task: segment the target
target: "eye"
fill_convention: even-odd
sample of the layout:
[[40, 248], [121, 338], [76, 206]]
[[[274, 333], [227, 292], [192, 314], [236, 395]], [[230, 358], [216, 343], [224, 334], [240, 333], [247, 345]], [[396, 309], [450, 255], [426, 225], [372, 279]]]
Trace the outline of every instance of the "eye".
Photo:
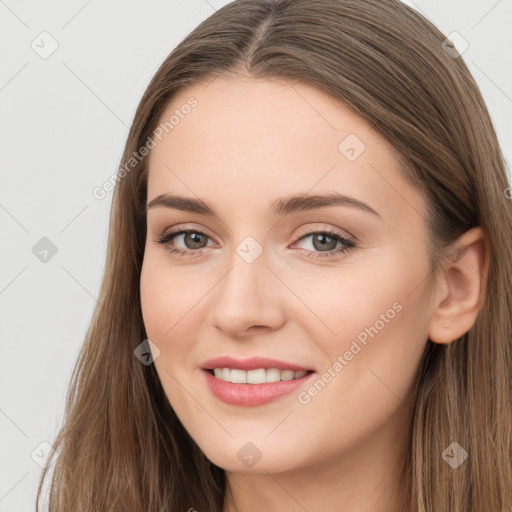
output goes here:
[[309, 245], [310, 249], [306, 249], [308, 252], [307, 257], [316, 259], [321, 258], [333, 258], [339, 255], [347, 252], [355, 248], [356, 244], [353, 239], [349, 239], [337, 232], [332, 230], [325, 231], [317, 231], [311, 232], [306, 235], [300, 237], [296, 244], [311, 237], [311, 241], [305, 245]]
[[[332, 230], [325, 230], [321, 231], [314, 231], [302, 236], [296, 241], [294, 245], [311, 237], [311, 242], [309, 243], [310, 249], [305, 249], [307, 253], [307, 257], [316, 259], [321, 258], [333, 258], [355, 248], [356, 244], [355, 240], [344, 237], [342, 234]], [[196, 256], [201, 254], [211, 238], [205, 233], [198, 229], [177, 229], [165, 232], [156, 238], [155, 242], [164, 246], [171, 253], [180, 256]], [[186, 245], [184, 249], [169, 244], [180, 237], [184, 237], [180, 240]]]
[[[184, 230], [178, 230], [168, 231], [159, 236], [155, 240], [156, 243], [164, 245], [169, 252], [183, 256], [190, 256], [200, 254], [205, 246], [204, 241], [210, 238], [207, 234], [197, 229], [188, 229]], [[186, 247], [188, 244], [192, 249], [180, 249], [168, 244], [179, 237], [183, 237], [182, 242], [184, 242]]]

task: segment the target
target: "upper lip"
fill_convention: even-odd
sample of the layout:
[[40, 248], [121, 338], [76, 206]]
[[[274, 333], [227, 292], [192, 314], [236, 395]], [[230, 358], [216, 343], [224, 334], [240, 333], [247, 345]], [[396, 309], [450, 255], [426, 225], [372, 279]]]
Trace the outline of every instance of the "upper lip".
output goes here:
[[308, 371], [313, 369], [293, 363], [265, 357], [253, 357], [246, 359], [236, 359], [230, 356], [221, 356], [205, 361], [200, 367], [204, 369], [225, 368], [248, 370], [252, 370], [262, 368], [275, 368], [283, 370], [303, 371]]

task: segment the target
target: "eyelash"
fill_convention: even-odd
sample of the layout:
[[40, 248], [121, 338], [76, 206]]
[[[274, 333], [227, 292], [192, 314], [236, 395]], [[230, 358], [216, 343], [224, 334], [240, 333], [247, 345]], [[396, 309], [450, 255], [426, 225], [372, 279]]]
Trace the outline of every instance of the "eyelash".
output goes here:
[[[355, 241], [344, 237], [331, 229], [326, 231], [313, 231], [299, 237], [297, 242], [313, 235], [320, 234], [333, 238], [342, 243], [344, 247], [327, 251], [320, 251], [320, 252], [305, 250], [308, 252], [307, 257], [315, 259], [330, 258], [334, 258], [339, 255], [346, 253], [357, 247]], [[168, 231], [155, 238], [155, 242], [162, 245], [166, 244], [179, 235], [194, 233], [199, 234], [211, 239], [207, 234], [197, 229], [186, 229], [182, 230], [176, 230]], [[173, 247], [165, 247], [171, 253], [180, 256], [193, 256], [200, 255], [204, 248], [195, 250], [181, 249]]]

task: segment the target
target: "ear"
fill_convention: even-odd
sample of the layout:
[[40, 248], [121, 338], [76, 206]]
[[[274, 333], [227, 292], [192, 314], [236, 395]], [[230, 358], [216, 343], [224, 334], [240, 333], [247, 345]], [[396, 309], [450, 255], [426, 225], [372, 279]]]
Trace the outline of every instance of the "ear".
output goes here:
[[484, 299], [490, 258], [490, 245], [482, 228], [476, 227], [466, 232], [457, 239], [450, 253], [456, 255], [447, 258], [439, 278], [438, 287], [435, 297], [434, 308], [429, 327], [429, 339], [436, 343], [449, 343], [457, 339], [469, 331], [476, 319]]

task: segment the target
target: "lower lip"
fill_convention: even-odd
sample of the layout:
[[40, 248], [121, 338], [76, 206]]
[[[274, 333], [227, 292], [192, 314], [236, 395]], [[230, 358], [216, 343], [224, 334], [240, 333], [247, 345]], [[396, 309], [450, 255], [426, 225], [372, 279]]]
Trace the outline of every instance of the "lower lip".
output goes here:
[[220, 380], [215, 377], [207, 370], [202, 370], [205, 374], [207, 383], [212, 393], [218, 398], [224, 402], [231, 405], [254, 406], [262, 405], [273, 401], [283, 396], [291, 393], [299, 388], [314, 375], [314, 372], [309, 373], [300, 378], [287, 381], [280, 381], [271, 383], [255, 384], [237, 384]]

